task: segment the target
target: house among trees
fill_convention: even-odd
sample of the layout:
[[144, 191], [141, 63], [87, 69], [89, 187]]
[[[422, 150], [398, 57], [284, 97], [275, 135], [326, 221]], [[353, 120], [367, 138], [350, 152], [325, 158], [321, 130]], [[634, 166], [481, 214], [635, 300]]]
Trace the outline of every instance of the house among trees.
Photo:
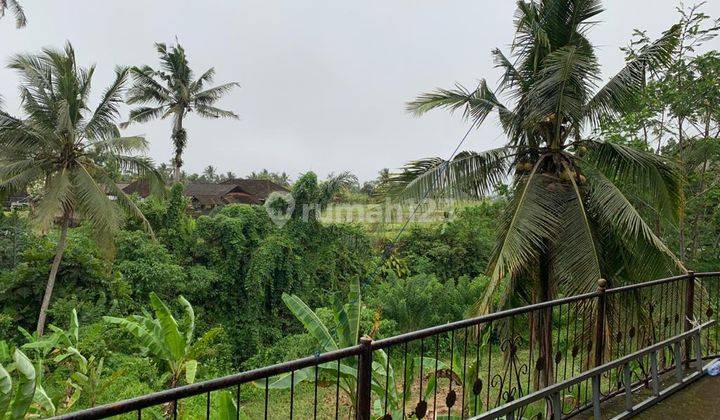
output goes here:
[[[262, 205], [271, 193], [275, 191], [288, 191], [287, 189], [269, 180], [231, 179], [220, 183], [190, 182], [185, 185], [184, 195], [190, 198], [193, 208], [200, 212], [206, 212], [218, 206], [235, 203]], [[143, 199], [148, 197], [151, 193], [150, 185], [147, 181], [137, 180], [130, 183], [117, 184], [127, 195], [136, 195]]]
[[28, 193], [25, 191], [21, 191], [16, 193], [8, 195], [2, 198], [3, 209], [10, 210], [13, 208], [29, 204], [30, 201]]
[[262, 205], [271, 193], [275, 191], [287, 191], [287, 189], [271, 181], [265, 180], [233, 179], [218, 184], [208, 183], [191, 183], [187, 184], [184, 191], [184, 195], [191, 198], [192, 204], [195, 209], [202, 212], [206, 212], [218, 206], [235, 203]]

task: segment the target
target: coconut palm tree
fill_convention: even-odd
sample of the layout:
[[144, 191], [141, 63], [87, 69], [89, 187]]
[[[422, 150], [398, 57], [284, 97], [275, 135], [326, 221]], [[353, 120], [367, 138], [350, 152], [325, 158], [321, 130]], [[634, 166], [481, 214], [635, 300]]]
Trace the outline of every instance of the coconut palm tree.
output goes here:
[[181, 175], [182, 155], [187, 143], [187, 132], [183, 126], [184, 118], [193, 111], [204, 118], [239, 118], [235, 113], [215, 107], [216, 103], [239, 84], [232, 82], [213, 87], [206, 87], [214, 81], [215, 69], [211, 67], [195, 80], [184, 49], [178, 44], [169, 48], [163, 43], [155, 44], [160, 60], [160, 70], [155, 70], [148, 66], [131, 68], [134, 84], [129, 91], [128, 104], [147, 104], [131, 111], [129, 122], [145, 122], [158, 118], [164, 119], [169, 117], [173, 119], [172, 139], [175, 150], [173, 161], [175, 182], [179, 182]]
[[[685, 269], [647, 224], [633, 204], [641, 201], [671, 220], [678, 220], [683, 200], [681, 176], [675, 166], [659, 156], [594, 138], [592, 134], [600, 117], [617, 115], [632, 105], [642, 86], [644, 70], [658, 68], [667, 64], [678, 42], [678, 27], [673, 27], [644, 49], [601, 88], [599, 61], [587, 33], [603, 9], [598, 0], [519, 1], [515, 22], [516, 32], [509, 57], [498, 49], [493, 51], [496, 66], [503, 71], [498, 88], [493, 91], [483, 79], [474, 90], [459, 86], [423, 94], [407, 105], [409, 111], [419, 115], [438, 108], [459, 112], [476, 127], [495, 111], [507, 140], [502, 147], [480, 152], [461, 152], [448, 161], [438, 158], [423, 159], [409, 163], [391, 180], [396, 194], [421, 199], [438, 195], [481, 196], [488, 194], [500, 182], [511, 179], [512, 196], [499, 229], [498, 241], [489, 265], [491, 280], [486, 296], [475, 308], [478, 313], [487, 311], [491, 296], [504, 281], [507, 285], [505, 297], [515, 296], [530, 302], [547, 301], [557, 296], [593, 291], [599, 278], [606, 277], [612, 285]], [[552, 341], [538, 334], [549, 329], [551, 314], [533, 328], [546, 356]]]
[[12, 11], [15, 17], [16, 25], [17, 28], [21, 28], [27, 25], [27, 19], [23, 9], [19, 2], [16, 0], [0, 0], [0, 18], [4, 17], [6, 10]]
[[11, 59], [9, 66], [20, 74], [23, 83], [20, 88], [24, 118], [18, 118], [0, 110], [0, 191], [16, 191], [25, 189], [29, 186], [40, 186], [42, 191], [33, 213], [33, 220], [38, 229], [47, 232], [56, 221], [60, 227], [60, 234], [39, 314], [37, 330], [41, 336], [44, 331], [46, 315], [66, 243], [69, 226], [73, 220], [82, 220], [89, 224], [99, 240], [105, 244], [122, 221], [121, 208], [139, 218], [150, 232], [150, 226], [130, 198], [118, 188], [105, 164], [110, 163], [124, 171], [159, 180], [160, 176], [153, 168], [152, 161], [135, 154], [148, 148], [143, 137], [122, 137], [115, 122], [119, 117], [118, 107], [122, 102], [129, 70], [121, 68], [116, 69], [115, 80], [104, 92], [98, 105], [91, 110], [89, 100], [91, 82], [95, 67], [83, 68], [77, 64], [73, 47], [68, 43], [63, 50], [45, 49], [39, 54], [19, 54]]

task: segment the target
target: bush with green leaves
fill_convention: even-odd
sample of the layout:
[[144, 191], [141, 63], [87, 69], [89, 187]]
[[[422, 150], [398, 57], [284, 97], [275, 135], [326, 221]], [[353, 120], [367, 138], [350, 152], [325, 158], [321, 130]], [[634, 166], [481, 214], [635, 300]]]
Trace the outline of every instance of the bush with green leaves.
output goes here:
[[502, 200], [492, 201], [488, 200], [475, 205], [458, 208], [453, 218], [448, 221], [441, 223], [414, 225], [399, 240], [395, 246], [398, 258], [404, 261], [411, 274], [434, 274], [441, 280], [456, 278], [464, 275], [474, 277], [485, 273], [494, 245], [494, 238], [498, 219], [502, 209]]
[[151, 239], [147, 234], [141, 231], [121, 231], [116, 237], [117, 254], [113, 267], [117, 273], [121, 274], [126, 282], [131, 286], [133, 307], [128, 309], [136, 309], [143, 300], [152, 292], [157, 293], [164, 298], [176, 296], [179, 288], [181, 289], [186, 275], [183, 267], [176, 263], [173, 255], [160, 243]]
[[463, 276], [457, 279], [449, 279], [442, 283], [436, 276], [427, 274], [420, 274], [405, 278], [398, 278], [392, 277], [378, 285], [373, 291], [368, 301], [371, 306], [375, 307], [381, 312], [383, 317], [395, 321], [400, 332], [407, 332], [462, 319], [466, 316], [467, 312], [484, 293], [488, 280], [484, 275], [473, 278]]
[[4, 270], [12, 269], [21, 261], [22, 255], [28, 244], [30, 233], [28, 229], [26, 218], [21, 216], [19, 211], [16, 210], [5, 216], [4, 212], [0, 212], [0, 273]]
[[183, 380], [188, 384], [195, 382], [198, 365], [197, 357], [213, 338], [221, 331], [217, 328], [209, 331], [195, 341], [195, 314], [192, 306], [182, 295], [178, 299], [178, 303], [183, 311], [183, 316], [178, 323], [169, 307], [154, 293], [150, 293], [150, 302], [153, 313], [144, 310], [142, 315], [132, 315], [126, 318], [111, 317], [107, 316], [103, 317], [105, 321], [119, 326], [135, 338], [142, 354], [148, 355], [166, 370], [163, 376], [165, 384], [171, 387], [175, 387]]
[[[124, 302], [130, 291], [128, 284], [113, 270], [108, 258], [98, 247], [88, 229], [82, 227], [71, 229], [66, 250], [59, 268], [58, 278], [53, 295], [53, 301], [49, 311], [49, 320], [56, 323], [58, 319], [64, 319], [74, 307], [87, 319], [98, 319], [103, 315], [116, 310], [117, 302]], [[22, 259], [16, 267], [0, 274], [0, 313], [10, 317], [16, 325], [32, 328], [37, 318], [38, 309], [37, 304], [43, 297], [48, 268], [54, 257], [56, 244], [56, 235], [49, 235], [44, 237], [31, 236], [27, 247], [22, 254]]]

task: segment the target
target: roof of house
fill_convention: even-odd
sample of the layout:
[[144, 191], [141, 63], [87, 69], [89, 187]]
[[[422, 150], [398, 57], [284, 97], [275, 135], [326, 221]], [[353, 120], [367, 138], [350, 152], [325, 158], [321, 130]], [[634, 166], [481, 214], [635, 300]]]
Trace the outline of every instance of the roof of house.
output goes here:
[[239, 187], [233, 184], [190, 183], [185, 185], [184, 194], [186, 196], [192, 197], [202, 204], [207, 205], [215, 205], [224, 203], [223, 197]]
[[231, 179], [218, 184], [208, 183], [189, 183], [185, 185], [184, 195], [191, 197], [203, 205], [216, 205], [230, 203], [262, 204], [273, 191], [288, 191], [285, 188], [271, 181], [265, 180]]
[[245, 179], [232, 179], [223, 181], [223, 184], [231, 184], [239, 186], [242, 190], [263, 200], [267, 198], [273, 191], [288, 191], [286, 188], [271, 181], [267, 180]]
[[144, 199], [150, 195], [150, 183], [146, 180], [136, 180], [122, 187], [120, 186], [123, 184], [117, 184], [122, 190], [126, 194], [130, 195], [137, 194]]

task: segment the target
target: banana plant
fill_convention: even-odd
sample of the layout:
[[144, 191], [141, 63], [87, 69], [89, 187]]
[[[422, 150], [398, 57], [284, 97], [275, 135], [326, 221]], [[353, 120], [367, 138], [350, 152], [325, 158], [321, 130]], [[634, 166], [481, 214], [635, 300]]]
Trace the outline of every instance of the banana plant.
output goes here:
[[116, 380], [124, 374], [124, 370], [120, 369], [113, 372], [110, 375], [104, 376], [104, 358], [96, 359], [94, 355], [86, 359], [78, 352], [77, 359], [77, 370], [73, 372], [67, 382], [72, 389], [65, 404], [67, 408], [71, 407], [79, 398], [83, 394], [87, 395], [91, 408], [97, 404], [99, 398], [107, 388], [113, 384]]
[[101, 394], [123, 374], [123, 370], [116, 371], [104, 378], [104, 358], [96, 359], [94, 355], [87, 358], [80, 352], [79, 333], [79, 325], [77, 311], [73, 309], [70, 316], [69, 328], [65, 330], [50, 323], [49, 328], [52, 332], [52, 341], [56, 347], [52, 352], [54, 356], [53, 363], [66, 365], [71, 371], [69, 377], [66, 381], [67, 387], [62, 403], [61, 412], [67, 412], [79, 399], [82, 395], [86, 395], [91, 407], [95, 406]]
[[[37, 369], [28, 357], [19, 349], [15, 349], [12, 356], [13, 362], [6, 368], [0, 363], [0, 419], [19, 420], [27, 417], [50, 416], [55, 415], [55, 406], [40, 384], [41, 380], [37, 372], [42, 372], [40, 364]], [[12, 372], [17, 372], [16, 385], [13, 384]]]
[[6, 341], [4, 340], [0, 340], [0, 363], [2, 363], [7, 360], [11, 358], [9, 347]]
[[219, 420], [250, 420], [250, 418], [240, 410], [231, 394], [228, 392], [221, 392], [219, 400], [218, 412], [213, 414], [213, 418]]
[[194, 310], [189, 302], [181, 296], [177, 299], [183, 309], [184, 317], [178, 322], [166, 304], [153, 292], [149, 296], [154, 315], [145, 310], [143, 315], [133, 315], [127, 318], [103, 317], [106, 322], [120, 326], [137, 339], [143, 353], [148, 355], [167, 368], [167, 383], [172, 388], [176, 387], [183, 378], [187, 384], [194, 383], [199, 362], [193, 356], [193, 345], [195, 322]]
[[[283, 294], [281, 298], [293, 315], [300, 321], [307, 331], [319, 344], [318, 352], [327, 352], [353, 346], [358, 343], [361, 305], [361, 299], [359, 283], [357, 282], [352, 285], [349, 295], [349, 301], [345, 305], [337, 301], [333, 304], [334, 320], [337, 326], [335, 337], [330, 333], [330, 329], [324, 324], [313, 310], [296, 295]], [[355, 359], [343, 360], [339, 365], [335, 362], [322, 363], [318, 367], [318, 386], [335, 386], [339, 370], [340, 381], [339, 386], [341, 391], [350, 401], [350, 406], [354, 408], [356, 401], [357, 368]], [[268, 389], [288, 389], [303, 382], [315, 382], [315, 367], [309, 367], [295, 372], [293, 376], [289, 373], [275, 377], [268, 385]], [[265, 387], [265, 381], [261, 380], [255, 384], [260, 387]]]
[[32, 333], [32, 334], [22, 327], [18, 327], [18, 331], [22, 334], [26, 341], [21, 347], [21, 349], [27, 351], [35, 362], [44, 364], [50, 355], [58, 346], [59, 338], [57, 334], [48, 334], [40, 336], [37, 332]]
[[[307, 331], [319, 343], [319, 352], [327, 352], [357, 345], [360, 334], [360, 314], [362, 305], [359, 281], [351, 285], [347, 303], [334, 302], [333, 309], [335, 326], [334, 336], [313, 310], [296, 295], [283, 294], [282, 299], [291, 312], [303, 325]], [[414, 366], [419, 366], [419, 358], [412, 358], [409, 367], [405, 372], [404, 389], [398, 390], [399, 382], [395, 380], [395, 372], [391, 365], [386, 372], [387, 355], [382, 349], [373, 352], [371, 389], [377, 398], [374, 407], [375, 414], [381, 416], [386, 415], [384, 406], [378, 405], [387, 392], [388, 398], [387, 411], [397, 418], [401, 415], [402, 409], [403, 394], [409, 395], [414, 380], [415, 370]], [[339, 378], [340, 391], [348, 398], [351, 409], [356, 406], [357, 372], [357, 363], [354, 357], [339, 362], [327, 362], [317, 366], [317, 385], [335, 387]], [[268, 389], [288, 389], [303, 382], [315, 382], [316, 374], [314, 365], [298, 371], [277, 376], [268, 385]], [[433, 358], [423, 358], [425, 365], [430, 366], [436, 362]], [[260, 387], [265, 387], [265, 379], [255, 383]]]

